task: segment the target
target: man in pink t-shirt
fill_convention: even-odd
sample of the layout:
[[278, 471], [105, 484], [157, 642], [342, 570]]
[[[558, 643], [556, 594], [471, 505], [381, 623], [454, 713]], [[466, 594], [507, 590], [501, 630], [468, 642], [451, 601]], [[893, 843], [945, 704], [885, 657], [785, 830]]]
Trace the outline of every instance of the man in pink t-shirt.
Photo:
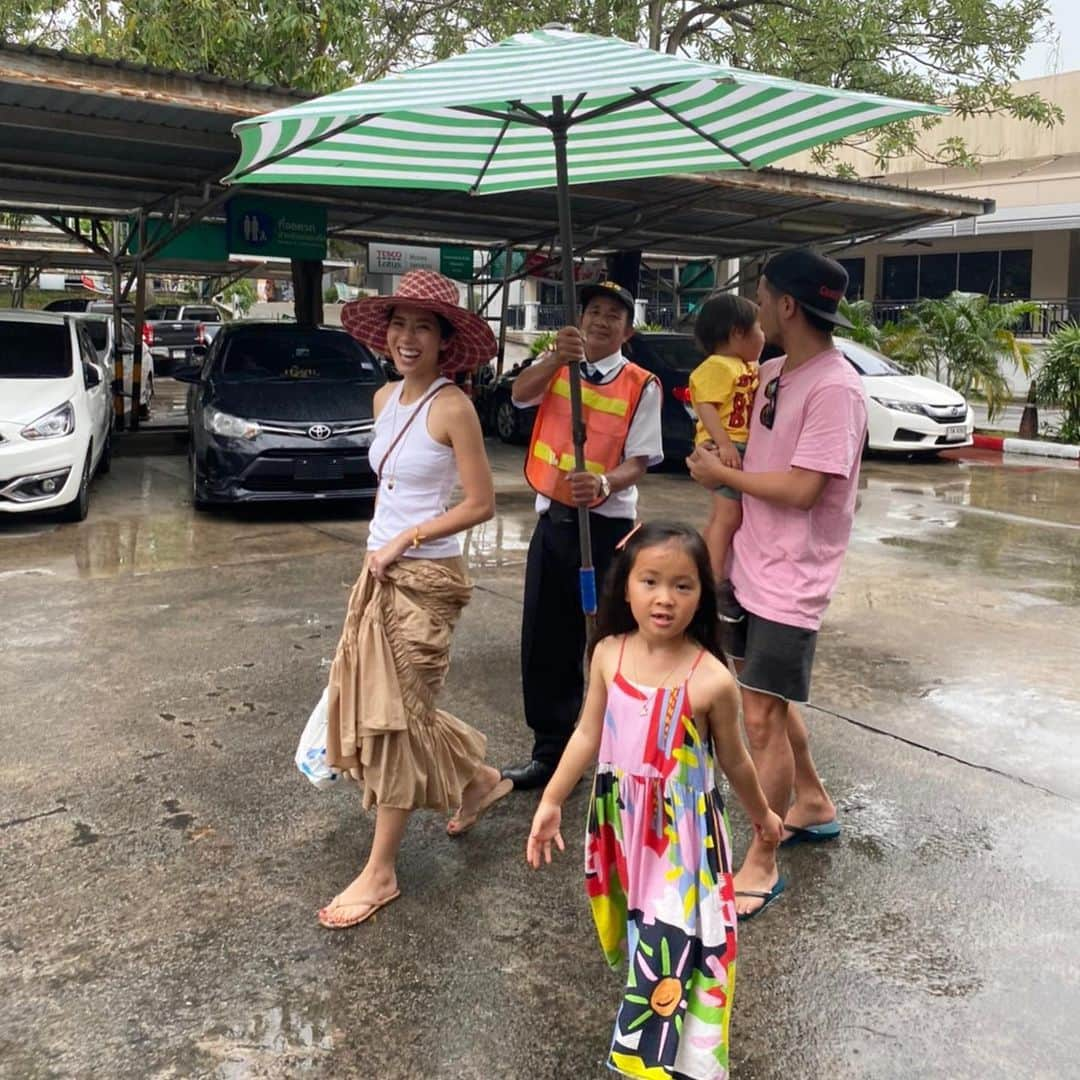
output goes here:
[[[806, 726], [795, 704], [808, 702], [817, 631], [838, 579], [853, 520], [860, 460], [866, 433], [866, 404], [858, 375], [832, 342], [832, 327], [850, 325], [837, 310], [847, 286], [847, 274], [839, 263], [802, 249], [778, 254], [766, 264], [758, 286], [759, 317], [768, 342], [785, 354], [762, 364], [743, 469], [728, 468], [702, 446], [687, 461], [694, 479], [711, 489], [724, 483], [742, 492], [743, 519], [733, 541], [730, 579], [736, 604], [721, 604], [725, 620], [724, 648], [738, 665], [747, 735], [755, 765], [772, 808], [785, 819], [786, 843], [831, 840], [839, 836], [836, 808], [819, 779], [810, 754]], [[777, 868], [776, 849], [755, 836], [734, 882], [740, 920], [755, 916], [781, 894], [785, 884]]]

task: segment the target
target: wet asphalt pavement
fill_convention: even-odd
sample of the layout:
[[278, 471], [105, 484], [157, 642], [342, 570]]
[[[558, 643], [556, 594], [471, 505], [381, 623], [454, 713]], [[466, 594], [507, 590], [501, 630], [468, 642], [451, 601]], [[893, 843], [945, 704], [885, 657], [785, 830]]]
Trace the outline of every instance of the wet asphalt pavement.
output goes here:
[[[363, 517], [322, 507], [196, 516], [189, 507], [184, 457], [120, 457], [95, 486], [89, 520], [78, 526], [0, 519], [0, 1077], [275, 1077], [587, 1080], [600, 1077], [622, 979], [606, 967], [595, 941], [582, 886], [581, 849], [587, 785], [568, 804], [568, 854], [538, 875], [522, 859], [534, 795], [511, 796], [462, 841], [449, 841], [437, 816], [419, 813], [409, 826], [399, 873], [403, 897], [363, 927], [335, 935], [319, 928], [313, 915], [360, 867], [372, 829], [354, 790], [315, 791], [292, 767], [296, 738], [323, 685], [367, 530]], [[867, 461], [852, 548], [820, 642], [810, 721], [818, 764], [840, 806], [844, 837], [833, 847], [784, 854], [789, 893], [742, 934], [731, 1046], [736, 1079], [1074, 1077], [1080, 1070], [1080, 468], [974, 453], [932, 464]], [[458, 629], [445, 705], [488, 733], [495, 764], [522, 759], [530, 744], [521, 716], [516, 661], [524, 555], [533, 517], [515, 450], [495, 446], [500, 515], [467, 540], [477, 591]], [[682, 475], [649, 477], [641, 505], [646, 516], [702, 520], [706, 500]], [[737, 848], [746, 840], [743, 818], [732, 810]]]

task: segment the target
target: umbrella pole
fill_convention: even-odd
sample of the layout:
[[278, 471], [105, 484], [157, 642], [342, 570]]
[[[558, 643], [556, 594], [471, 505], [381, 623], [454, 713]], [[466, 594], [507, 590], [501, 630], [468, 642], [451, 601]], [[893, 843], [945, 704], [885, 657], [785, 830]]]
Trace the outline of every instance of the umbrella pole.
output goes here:
[[[573, 247], [567, 157], [568, 125], [564, 117], [563, 98], [555, 95], [552, 101], [553, 122], [551, 128], [554, 145], [557, 186], [556, 191], [562, 261], [562, 280], [566, 325], [577, 325], [577, 319], [573, 261]], [[580, 505], [578, 516], [581, 568], [580, 585], [582, 609], [586, 617], [587, 636], [591, 639], [597, 610], [597, 590], [592, 557], [589, 509]], [[580, 364], [568, 364], [575, 471], [585, 472], [585, 425], [583, 420]]]

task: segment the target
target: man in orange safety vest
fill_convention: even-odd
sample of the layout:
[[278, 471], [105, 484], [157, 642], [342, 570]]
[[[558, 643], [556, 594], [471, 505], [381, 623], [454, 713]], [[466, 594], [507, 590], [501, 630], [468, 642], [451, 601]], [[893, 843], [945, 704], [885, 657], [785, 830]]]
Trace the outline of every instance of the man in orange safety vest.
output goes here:
[[[520, 791], [540, 787], [549, 780], [577, 721], [583, 699], [586, 626], [579, 591], [580, 554], [577, 507], [589, 506], [593, 561], [599, 588], [620, 540], [632, 529], [637, 513], [637, 484], [647, 468], [663, 460], [660, 386], [655, 376], [627, 360], [622, 350], [633, 334], [634, 299], [626, 289], [610, 282], [582, 287], [580, 327], [562, 327], [552, 349], [518, 376], [511, 390], [516, 407], [539, 406], [525, 465], [525, 477], [536, 492], [538, 520], [528, 551], [521, 644], [521, 663], [525, 717], [535, 739], [530, 761], [502, 771]], [[583, 420], [585, 425], [585, 472], [575, 472], [570, 406], [568, 364], [581, 363]]]

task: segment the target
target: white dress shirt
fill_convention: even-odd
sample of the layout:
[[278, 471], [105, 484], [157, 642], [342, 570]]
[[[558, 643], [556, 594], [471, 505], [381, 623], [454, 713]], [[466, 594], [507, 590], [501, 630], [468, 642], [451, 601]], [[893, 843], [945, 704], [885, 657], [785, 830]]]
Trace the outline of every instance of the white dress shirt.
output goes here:
[[[660, 463], [664, 459], [661, 420], [662, 392], [658, 379], [653, 378], [643, 389], [636, 412], [632, 419], [624, 447], [623, 458], [646, 457], [647, 468]], [[612, 518], [636, 519], [638, 492], [637, 486], [633, 485], [616, 492], [590, 512]], [[593, 363], [583, 362], [581, 370], [591, 376], [600, 375], [599, 384], [609, 383], [629, 360], [619, 351]], [[547, 510], [552, 500], [538, 493], [535, 504], [538, 515]], [[520, 408], [527, 408], [539, 405], [543, 398], [543, 393], [530, 401], [513, 403]]]

